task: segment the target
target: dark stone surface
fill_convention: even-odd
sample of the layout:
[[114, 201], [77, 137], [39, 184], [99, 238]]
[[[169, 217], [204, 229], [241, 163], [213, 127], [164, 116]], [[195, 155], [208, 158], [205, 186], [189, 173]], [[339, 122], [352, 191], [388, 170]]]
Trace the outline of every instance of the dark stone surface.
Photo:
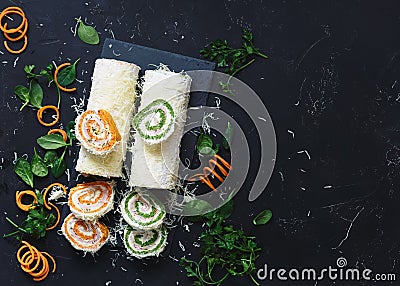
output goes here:
[[[253, 204], [247, 201], [247, 190], [257, 171], [256, 159], [259, 148], [253, 126], [246, 121], [246, 116], [230, 102], [222, 102], [222, 108], [231, 111], [237, 121], [242, 121], [249, 137], [255, 160], [250, 170], [248, 181], [235, 199], [236, 205], [232, 223], [256, 235], [263, 252], [258, 262], [261, 268], [265, 262], [271, 267], [314, 267], [318, 269], [336, 265], [337, 257], [346, 257], [349, 267], [370, 268], [376, 273], [398, 272], [400, 231], [396, 220], [399, 216], [400, 130], [399, 119], [400, 18], [398, 1], [179, 1], [2, 1], [0, 9], [13, 4], [23, 7], [30, 21], [28, 50], [18, 58], [7, 53], [0, 47], [1, 68], [0, 179], [1, 233], [12, 230], [5, 220], [5, 214], [18, 221], [23, 215], [14, 205], [14, 191], [26, 188], [13, 173], [14, 154], [32, 154], [35, 139], [48, 131], [37, 122], [32, 108], [19, 112], [20, 102], [13, 94], [14, 85], [27, 83], [22, 68], [27, 64], [36, 64], [40, 69], [52, 61], [59, 63], [80, 57], [78, 93], [63, 95], [61, 122], [65, 123], [74, 118], [73, 99], [87, 98], [94, 59], [100, 56], [102, 46], [89, 46], [73, 37], [74, 17], [83, 16], [101, 32], [101, 40], [114, 35], [116, 39], [195, 57], [204, 45], [216, 38], [228, 39], [234, 47], [240, 44], [241, 28], [253, 29], [256, 45], [269, 56], [269, 60], [259, 59], [238, 76], [261, 96], [271, 114], [277, 134], [278, 153], [275, 171], [266, 191]], [[178, 263], [170, 258], [129, 261], [104, 247], [95, 258], [75, 252], [63, 238], [53, 232], [36, 245], [55, 255], [58, 262], [57, 273], [48, 277], [42, 285], [104, 285], [108, 280], [113, 285], [178, 285], [191, 285]], [[2, 264], [0, 275], [1, 285], [28, 285], [33, 283], [19, 268], [15, 258], [17, 243], [11, 239], [1, 240]], [[190, 233], [178, 225], [169, 255], [179, 258], [184, 255], [198, 256], [198, 249], [192, 246], [200, 230], [192, 225]], [[252, 216], [265, 208], [271, 208], [275, 216], [269, 225], [256, 227], [251, 224]], [[317, 282], [275, 281], [263, 281], [261, 285], [334, 285], [329, 279]], [[56, 103], [55, 87], [45, 90], [45, 103]], [[336, 281], [335, 285], [373, 285], [371, 281]], [[228, 285], [251, 285], [248, 279], [231, 280]], [[35, 181], [38, 188], [46, 187], [49, 179]], [[177, 244], [179, 240], [187, 247], [184, 253]], [[389, 281], [375, 284], [389, 285]]]

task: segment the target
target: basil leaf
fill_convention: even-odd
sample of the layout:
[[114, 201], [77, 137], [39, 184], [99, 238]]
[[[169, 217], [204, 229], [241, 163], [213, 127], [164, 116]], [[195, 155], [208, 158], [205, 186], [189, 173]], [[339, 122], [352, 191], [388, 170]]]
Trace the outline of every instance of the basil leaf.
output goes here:
[[29, 97], [30, 97], [29, 93], [29, 89], [26, 87], [21, 85], [17, 85], [14, 89], [14, 93], [24, 102], [29, 102]]
[[48, 169], [42, 158], [38, 155], [35, 148], [34, 149], [34, 155], [31, 162], [31, 169], [33, 174], [39, 177], [43, 177], [47, 176], [48, 172]]
[[56, 159], [54, 162], [52, 168], [51, 166], [51, 171], [54, 177], [57, 178], [61, 177], [64, 173], [65, 172], [67, 167], [66, 162], [64, 158], [64, 156], [60, 156], [62, 157]]
[[30, 83], [30, 89], [29, 93], [30, 97], [29, 100], [32, 105], [37, 108], [41, 108], [42, 106], [43, 95], [43, 91], [41, 87], [37, 81], [32, 79]]
[[211, 204], [204, 200], [196, 199], [194, 199], [186, 204], [183, 208], [183, 215], [190, 216], [197, 216], [197, 213], [201, 212], [199, 213], [205, 214], [211, 211], [212, 207]]
[[267, 209], [258, 214], [253, 220], [253, 224], [256, 225], [262, 225], [268, 223], [272, 217], [272, 211], [268, 209]]
[[228, 120], [227, 126], [225, 131], [224, 136], [222, 140], [222, 144], [225, 150], [229, 150], [230, 148], [230, 143], [232, 139], [232, 131], [233, 133], [232, 127], [230, 122]]
[[58, 134], [48, 134], [50, 135], [45, 135], [41, 137], [40, 136], [37, 140], [38, 145], [47, 150], [55, 150], [57, 149], [68, 145], [64, 140], [62, 136]]
[[46, 152], [44, 158], [44, 162], [48, 167], [52, 167], [54, 163], [57, 158], [57, 153], [55, 151], [51, 150]]
[[80, 19], [75, 19], [77, 20], [79, 24], [78, 31], [78, 35], [80, 39], [84, 42], [88, 44], [95, 45], [99, 44], [100, 40], [99, 41], [99, 36], [96, 30], [91, 26], [85, 25], [81, 19], [79, 18]]
[[213, 144], [211, 137], [206, 134], [200, 133], [196, 144], [196, 148], [200, 155], [214, 155]]
[[72, 140], [76, 139], [75, 132], [75, 121], [69, 121], [66, 126], [66, 132], [69, 139]]
[[62, 69], [59, 73], [57, 77], [57, 82], [58, 80], [59, 85], [63, 86], [67, 86], [71, 84], [75, 81], [76, 77], [76, 65], [79, 61], [81, 59], [77, 59], [74, 64], [66, 67]]
[[31, 166], [27, 160], [23, 158], [19, 158], [16, 163], [14, 167], [14, 172], [28, 185], [33, 188], [33, 174], [31, 168]]

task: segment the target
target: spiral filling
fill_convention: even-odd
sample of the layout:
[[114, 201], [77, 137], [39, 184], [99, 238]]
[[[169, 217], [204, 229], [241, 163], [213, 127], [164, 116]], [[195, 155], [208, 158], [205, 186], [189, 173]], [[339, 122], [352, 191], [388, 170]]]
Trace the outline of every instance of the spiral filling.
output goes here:
[[75, 214], [78, 218], [92, 220], [97, 218], [103, 215], [112, 209], [113, 205], [113, 201], [114, 193], [112, 183], [101, 181], [95, 181], [95, 182], [80, 184], [70, 190], [68, 202], [71, 212]]
[[174, 132], [175, 115], [174, 111], [171, 105], [166, 101], [162, 99], [156, 99], [135, 115], [133, 121], [133, 125], [140, 136], [147, 144], [157, 144], [165, 140]]
[[124, 233], [124, 243], [128, 252], [132, 255], [136, 257], [141, 258], [149, 256], [157, 256], [163, 251], [166, 244], [166, 240], [167, 236], [166, 228], [164, 226], [157, 229], [153, 229], [144, 231], [127, 228]]
[[65, 219], [62, 227], [62, 231], [64, 235], [74, 248], [85, 251], [91, 252], [95, 252], [99, 250], [107, 241], [109, 237], [109, 231], [107, 227], [102, 223], [98, 221], [85, 221], [78, 218], [73, 214], [69, 214]]
[[139, 229], [150, 229], [159, 227], [162, 223], [166, 213], [165, 212], [164, 208], [161, 204], [156, 202], [155, 198], [151, 197], [149, 193], [139, 193], [135, 191], [131, 191], [121, 202], [120, 208], [123, 217], [128, 224], [134, 228]]
[[121, 136], [111, 114], [105, 110], [88, 110], [79, 116], [76, 121], [76, 132], [77, 138], [85, 149], [92, 153], [100, 155], [104, 155], [110, 152], [121, 140]]

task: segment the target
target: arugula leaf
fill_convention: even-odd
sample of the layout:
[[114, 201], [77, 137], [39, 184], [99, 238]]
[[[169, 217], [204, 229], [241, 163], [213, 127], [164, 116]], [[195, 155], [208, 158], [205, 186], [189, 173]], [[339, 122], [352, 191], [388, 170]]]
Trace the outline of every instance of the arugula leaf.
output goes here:
[[194, 285], [220, 285], [230, 276], [240, 276], [247, 275], [257, 285], [259, 285], [253, 276], [257, 269], [256, 265], [256, 261], [261, 250], [254, 241], [254, 237], [246, 235], [241, 229], [237, 230], [231, 225], [225, 225], [225, 220], [231, 213], [233, 206], [233, 201], [231, 200], [221, 208], [214, 211], [206, 215], [208, 228], [199, 236], [202, 243], [202, 257], [198, 262], [182, 257], [179, 264], [184, 267], [187, 273], [187, 276], [195, 279]]
[[37, 140], [38, 145], [47, 150], [55, 150], [57, 149], [68, 145], [64, 140], [62, 136], [58, 134], [48, 134], [50, 135], [45, 135], [41, 137], [40, 136]]
[[230, 142], [231, 144], [233, 130], [232, 129], [231, 123], [228, 120], [227, 126], [225, 131], [224, 136], [222, 139], [222, 144], [225, 150], [229, 150], [230, 148]]
[[44, 163], [45, 163], [47, 167], [52, 167], [54, 163], [57, 158], [57, 153], [55, 151], [51, 150], [50, 150], [46, 152], [44, 158]]
[[29, 94], [30, 96], [29, 101], [33, 106], [37, 108], [41, 108], [42, 106], [43, 95], [43, 91], [41, 87], [37, 81], [33, 79], [30, 82], [30, 87]]
[[217, 67], [225, 67], [225, 72], [232, 76], [234, 75], [250, 63], [251, 57], [255, 56], [259, 56], [266, 59], [269, 57], [262, 53], [261, 53], [259, 49], [254, 46], [252, 33], [247, 29], [243, 29], [242, 37], [244, 41], [242, 43], [242, 47], [235, 49], [231, 48], [226, 40], [222, 40], [218, 39], [212, 42], [204, 48], [200, 50], [200, 54], [204, 57], [217, 62]]
[[75, 81], [76, 77], [76, 64], [80, 61], [79, 57], [74, 63], [75, 64], [66, 67], [62, 69], [59, 73], [57, 77], [57, 82], [58, 80], [59, 85], [63, 86], [67, 86], [71, 84]]
[[99, 44], [100, 40], [99, 41], [99, 36], [97, 32], [94, 27], [86, 25], [85, 25], [81, 19], [82, 18], [77, 18], [79, 19], [75, 19], [79, 24], [78, 31], [78, 35], [80, 39], [84, 42], [88, 44], [95, 45]]
[[33, 188], [33, 174], [31, 168], [31, 166], [27, 160], [23, 158], [18, 158], [14, 167], [14, 172], [28, 185]]
[[38, 155], [35, 148], [34, 149], [34, 155], [31, 162], [31, 169], [33, 174], [39, 177], [43, 177], [47, 176], [48, 172], [48, 169], [42, 158]]
[[18, 234], [22, 233], [23, 236], [27, 235], [35, 239], [39, 239], [45, 236], [46, 232], [46, 229], [54, 224], [57, 218], [49, 211], [44, 207], [44, 200], [42, 195], [39, 190], [35, 190], [36, 195], [38, 199], [38, 203], [34, 204], [35, 208], [30, 209], [26, 218], [19, 227], [17, 224], [7, 217], [6, 216], [6, 220], [16, 228], [16, 231], [8, 234], [3, 235], [3, 238], [11, 236], [15, 236], [18, 240], [23, 238]]
[[272, 211], [268, 209], [267, 209], [258, 214], [253, 220], [253, 224], [256, 225], [262, 225], [268, 223], [272, 217]]

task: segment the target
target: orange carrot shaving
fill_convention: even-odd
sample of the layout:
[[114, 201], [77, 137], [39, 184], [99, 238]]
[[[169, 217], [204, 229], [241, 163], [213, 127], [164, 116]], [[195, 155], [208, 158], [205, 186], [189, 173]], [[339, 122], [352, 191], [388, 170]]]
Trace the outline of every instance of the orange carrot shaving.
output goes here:
[[56, 207], [53, 203], [49, 202], [48, 204], [50, 205], [56, 210], [57, 214], [57, 219], [55, 223], [51, 226], [46, 228], [46, 230], [51, 230], [55, 228], [56, 228], [60, 221], [60, 212], [58, 208], [59, 207]]
[[[21, 40], [26, 34], [28, 29], [28, 24], [26, 24], [23, 31], [17, 31], [21, 34], [20, 35], [14, 38], [10, 36], [9, 35], [8, 33], [4, 33], [5, 38], [8, 40], [13, 42]], [[7, 23], [6, 22], [4, 26], [5, 28], [7, 27]], [[26, 19], [23, 20], [26, 21]]]
[[[18, 7], [13, 6], [5, 9], [0, 13], [0, 29], [5, 33], [13, 33], [17, 32], [21, 30], [25, 24], [25, 18], [26, 20], [25, 14], [22, 9]], [[1, 22], [6, 15], [10, 15], [8, 14], [18, 14], [22, 17], [22, 21], [20, 25], [16, 28], [8, 29], [6, 27], [1, 24]]]
[[67, 142], [68, 138], [66, 132], [64, 130], [60, 129], [52, 129], [50, 130], [49, 130], [48, 134], [57, 134], [57, 133], [61, 135], [62, 135], [64, 141]]
[[[201, 182], [206, 184], [208, 186], [214, 191], [216, 191], [215, 187], [212, 183], [209, 177], [209, 174], [211, 174], [215, 177], [222, 183], [225, 180], [214, 170], [216, 166], [225, 178], [228, 174], [228, 171], [225, 169], [232, 170], [232, 168], [230, 164], [220, 156], [216, 154], [215, 154], [213, 159], [209, 159], [209, 167], [204, 167], [203, 169], [203, 173], [196, 174], [190, 177], [188, 181], [195, 181], [197, 177], [198, 178], [199, 178]], [[222, 164], [218, 163], [218, 159]]]
[[4, 41], [4, 45], [7, 51], [11, 53], [12, 54], [19, 54], [23, 52], [26, 48], [28, 43], [28, 40], [26, 35], [22, 36], [24, 37], [24, 44], [22, 48], [18, 50], [14, 50], [9, 47], [7, 41]]
[[59, 71], [63, 68], [71, 65], [71, 63], [64, 63], [57, 67], [54, 73], [54, 80], [59, 89], [65, 92], [72, 92], [76, 91], [76, 87], [72, 88], [66, 88], [61, 86], [58, 82], [58, 75]]
[[[10, 48], [7, 41], [4, 41], [4, 45], [7, 51], [13, 54], [19, 54], [23, 52], [27, 47], [28, 43], [28, 39], [26, 35], [29, 27], [27, 18], [26, 18], [25, 14], [21, 8], [12, 6], [5, 9], [0, 13], [0, 29], [2, 30], [5, 37], [8, 41], [15, 42], [23, 39], [24, 43], [21, 49], [15, 50]], [[17, 14], [22, 18], [21, 22], [18, 27], [14, 28], [7, 28], [8, 23], [2, 23], [4, 17], [8, 17], [9, 14]], [[9, 34], [19, 33], [19, 35], [14, 37]]]
[[[42, 126], [47, 126], [47, 127], [55, 125], [59, 120], [60, 115], [59, 113], [59, 109], [55, 106], [51, 105], [47, 105], [40, 108], [37, 113], [37, 118], [40, 124], [44, 125]], [[56, 117], [53, 122], [49, 123], [47, 123], [42, 120], [43, 114], [44, 111], [48, 109], [50, 109], [55, 111], [56, 113]]]
[[[36, 193], [30, 190], [27, 190], [23, 191], [17, 191], [16, 194], [16, 203], [19, 208], [24, 211], [29, 211], [32, 207], [32, 209], [35, 208], [35, 205], [38, 201]], [[25, 194], [26, 195], [33, 197], [33, 201], [31, 204], [27, 205], [23, 204], [22, 202], [22, 198]]]
[[52, 183], [46, 188], [43, 194], [44, 204], [44, 205], [49, 211], [51, 208], [47, 202], [47, 198], [46, 198], [49, 191], [54, 187], [60, 187], [66, 195], [67, 191], [65, 187], [65, 186], [60, 183]]
[[[45, 279], [48, 275], [50, 271], [49, 263], [48, 259], [49, 257], [53, 265], [52, 273], [56, 272], [56, 261], [51, 255], [46, 252], [41, 252], [36, 248], [25, 241], [21, 241], [22, 245], [18, 250], [16, 256], [22, 270], [32, 276], [34, 281], [41, 281]], [[25, 250], [24, 254], [21, 253]]]

